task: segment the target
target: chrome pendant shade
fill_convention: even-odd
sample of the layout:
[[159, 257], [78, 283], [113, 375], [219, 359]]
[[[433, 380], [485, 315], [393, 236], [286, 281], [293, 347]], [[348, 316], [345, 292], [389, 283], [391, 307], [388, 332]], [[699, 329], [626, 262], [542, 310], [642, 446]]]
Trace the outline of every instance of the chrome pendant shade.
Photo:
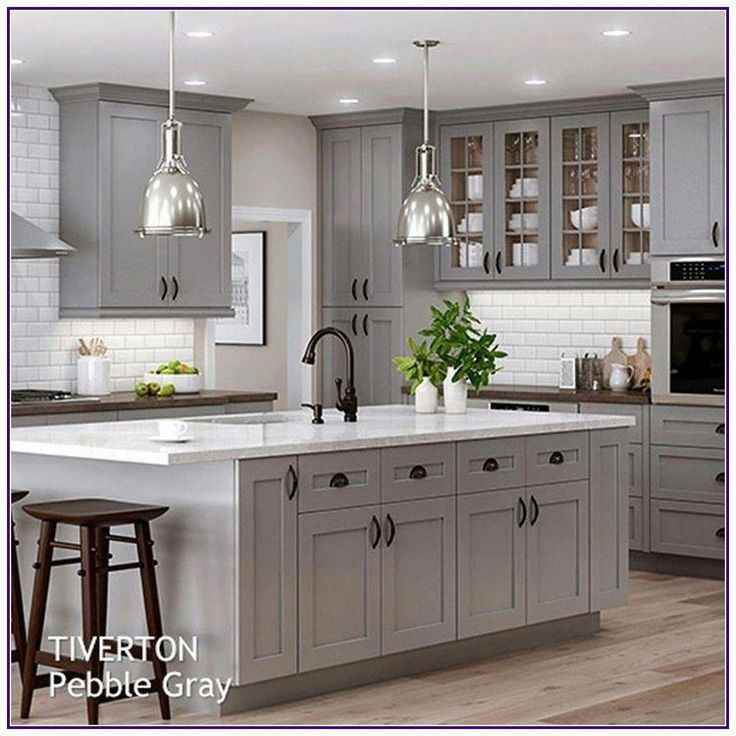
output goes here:
[[146, 185], [141, 213], [141, 224], [136, 230], [140, 237], [168, 235], [173, 236], [192, 236], [201, 237], [208, 232], [206, 221], [203, 195], [198, 184], [188, 171], [181, 149], [181, 123], [174, 118], [174, 13], [170, 12], [169, 64], [169, 116], [162, 128], [162, 156], [156, 169]]
[[424, 59], [424, 141], [416, 150], [416, 175], [408, 193], [401, 207], [394, 244], [398, 246], [413, 245], [452, 245], [456, 243], [455, 226], [452, 210], [436, 172], [436, 149], [429, 142], [428, 79], [428, 58], [429, 48], [438, 45], [439, 41], [415, 41], [414, 45], [423, 49]]

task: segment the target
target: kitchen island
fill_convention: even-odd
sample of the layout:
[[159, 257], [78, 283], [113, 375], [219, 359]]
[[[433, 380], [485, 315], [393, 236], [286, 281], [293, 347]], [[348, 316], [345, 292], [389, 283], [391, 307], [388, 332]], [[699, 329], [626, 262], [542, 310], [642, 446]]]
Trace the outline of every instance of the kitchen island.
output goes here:
[[[627, 586], [627, 484], [625, 478], [626, 430], [635, 421], [627, 416], [514, 413], [470, 409], [466, 415], [416, 415], [410, 406], [361, 407], [356, 424], [345, 423], [337, 412], [327, 411], [324, 425], [311, 425], [308, 412], [283, 412], [192, 420], [190, 443], [160, 445], [149, 440], [157, 428], [152, 421], [14, 429], [11, 442], [13, 488], [31, 490], [30, 500], [101, 497], [168, 505], [171, 510], [153, 524], [165, 632], [172, 637], [197, 637], [198, 658], [175, 663], [182, 674], [232, 680], [223, 702], [193, 696], [172, 702], [173, 707], [224, 713], [430, 669], [597, 631], [600, 610], [625, 603]], [[111, 580], [109, 634], [145, 634], [137, 574], [124, 573]], [[79, 582], [71, 566], [54, 570], [46, 633], [76, 634], [79, 618]], [[16, 509], [25, 592], [29, 590], [37, 527]]]

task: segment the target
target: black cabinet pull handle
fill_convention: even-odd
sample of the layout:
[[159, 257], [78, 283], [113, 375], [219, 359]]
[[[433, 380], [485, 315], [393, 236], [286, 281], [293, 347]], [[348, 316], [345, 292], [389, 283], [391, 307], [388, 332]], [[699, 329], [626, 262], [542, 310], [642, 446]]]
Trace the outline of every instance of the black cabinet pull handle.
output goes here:
[[493, 472], [499, 470], [499, 465], [498, 461], [494, 458], [488, 458], [483, 464], [482, 468], [484, 472]]
[[619, 250], [618, 248], [614, 250], [613, 255], [613, 267], [615, 272], [618, 273], [619, 271]]
[[532, 494], [531, 499], [530, 525], [534, 526], [538, 519], [540, 510], [536, 499]]
[[349, 479], [344, 473], [340, 472], [333, 475], [329, 483], [330, 487], [337, 488], [341, 488], [349, 485]]
[[351, 286], [351, 293], [354, 301], [357, 301], [357, 278], [353, 280]]
[[176, 301], [179, 291], [179, 287], [177, 278], [174, 276], [172, 279], [174, 287], [174, 291], [172, 295], [172, 301]]
[[490, 275], [489, 265], [490, 253], [486, 252], [483, 257], [483, 266], [484, 272], [488, 275]]
[[162, 301], [166, 298], [168, 291], [168, 284], [166, 278], [163, 276], [161, 276], [161, 283], [163, 287], [163, 291], [160, 297]]
[[381, 528], [380, 523], [377, 517], [373, 514], [371, 522], [375, 535], [374, 541], [370, 544], [372, 549], [376, 549], [376, 548], [380, 542], [381, 536]]
[[718, 434], [725, 434], [725, 424], [723, 423], [719, 423], [715, 429], [715, 433]]
[[606, 271], [605, 259], [606, 253], [606, 249], [602, 249], [600, 254], [599, 261], [599, 265], [601, 272], [605, 273]]
[[498, 251], [496, 255], [495, 262], [495, 266], [497, 274], [501, 274], [502, 270], [501, 261], [501, 251]]
[[550, 456], [549, 463], [555, 465], [559, 465], [564, 463], [564, 457], [562, 453], [558, 451], [554, 451]]
[[721, 483], [725, 483], [725, 473], [723, 472], [719, 472], [716, 476], [715, 481]]
[[427, 471], [425, 467], [421, 465], [416, 465], [411, 468], [409, 473], [409, 477], [414, 480], [425, 479], [427, 476]]
[[718, 227], [718, 221], [714, 221], [712, 228], [711, 236], [712, 242], [714, 247], [718, 248], [719, 246], [717, 235]]
[[364, 300], [368, 301], [369, 298], [368, 293], [368, 285], [369, 281], [367, 277], [363, 282], [362, 287], [362, 291], [364, 299]]
[[719, 538], [724, 538], [725, 536], [725, 529], [726, 528], [722, 527], [715, 532], [715, 536]]
[[527, 508], [523, 498], [519, 497], [518, 502], [521, 515], [518, 521], [518, 527], [522, 527], [526, 521], [527, 515]]
[[351, 329], [354, 335], [357, 336], [357, 314], [352, 315], [351, 324]]
[[298, 478], [294, 467], [290, 464], [288, 468], [287, 474], [287, 478], [289, 482], [289, 488], [288, 486], [287, 496], [289, 500], [293, 500], [297, 493], [298, 489]]
[[396, 525], [389, 512], [386, 517], [386, 521], [388, 525], [388, 531], [386, 535], [386, 546], [390, 547], [395, 538], [396, 532]]
[[365, 314], [363, 318], [362, 325], [363, 331], [365, 336], [368, 336], [368, 314]]

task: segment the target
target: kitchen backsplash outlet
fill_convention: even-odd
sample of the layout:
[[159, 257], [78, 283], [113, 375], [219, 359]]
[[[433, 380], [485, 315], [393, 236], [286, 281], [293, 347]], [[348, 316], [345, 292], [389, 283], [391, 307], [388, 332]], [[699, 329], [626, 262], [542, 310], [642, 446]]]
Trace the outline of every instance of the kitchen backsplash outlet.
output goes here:
[[500, 345], [510, 356], [503, 360], [503, 370], [492, 377], [492, 383], [525, 385], [556, 386], [559, 380], [559, 359], [563, 354], [572, 355], [590, 352], [603, 356], [610, 350], [611, 338], [616, 335], [622, 337], [624, 350], [629, 354], [635, 353], [637, 337], [643, 336], [649, 346], [651, 328], [650, 319], [649, 291], [645, 289], [608, 291], [580, 289], [567, 291], [536, 290], [509, 290], [468, 292], [473, 312], [488, 330], [497, 334]]
[[[11, 383], [13, 388], [48, 388], [75, 391], [76, 387], [77, 338], [97, 336], [103, 339], [109, 348], [113, 390], [129, 390], [145, 370], [174, 357], [190, 363], [194, 358], [194, 321], [190, 319], [60, 320], [58, 316], [59, 292], [59, 268], [57, 259], [12, 261], [11, 276]], [[11, 208], [47, 232], [59, 234], [59, 117], [57, 104], [47, 89], [13, 84], [11, 90], [13, 109], [11, 120]]]

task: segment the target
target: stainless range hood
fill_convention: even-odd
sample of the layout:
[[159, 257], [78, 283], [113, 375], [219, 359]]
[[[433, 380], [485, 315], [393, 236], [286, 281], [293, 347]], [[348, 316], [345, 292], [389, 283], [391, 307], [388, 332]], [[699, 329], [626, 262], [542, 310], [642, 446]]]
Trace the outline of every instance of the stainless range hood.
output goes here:
[[50, 258], [75, 254], [75, 249], [56, 237], [42, 230], [15, 212], [11, 212], [11, 259], [31, 259]]

